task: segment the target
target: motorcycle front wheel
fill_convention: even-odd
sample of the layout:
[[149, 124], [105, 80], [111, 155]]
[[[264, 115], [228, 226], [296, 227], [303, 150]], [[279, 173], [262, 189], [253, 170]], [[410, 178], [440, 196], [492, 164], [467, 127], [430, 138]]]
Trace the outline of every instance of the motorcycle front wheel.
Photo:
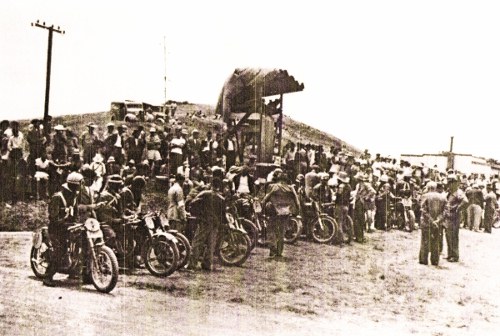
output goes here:
[[240, 217], [238, 220], [241, 224], [243, 228], [247, 233], [251, 241], [251, 249], [253, 250], [256, 246], [258, 241], [259, 233], [257, 227], [250, 220]]
[[30, 254], [30, 262], [31, 268], [37, 278], [42, 279], [45, 277], [47, 266], [48, 268], [48, 260], [49, 256], [48, 255], [49, 251], [48, 246], [44, 243], [42, 243], [40, 248], [32, 247]]
[[223, 265], [228, 266], [241, 266], [248, 258], [250, 254], [251, 250], [251, 241], [247, 234], [242, 232], [238, 230], [228, 230], [224, 232], [220, 238], [218, 246], [218, 255], [220, 260]]
[[118, 262], [115, 254], [109, 247], [105, 246], [100, 246], [102, 247], [97, 247], [95, 252], [96, 260], [92, 261], [90, 267], [90, 274], [92, 282], [94, 286], [99, 292], [108, 293], [114, 289], [118, 281], [119, 269]]
[[312, 230], [312, 239], [317, 243], [323, 243], [321, 244], [327, 243], [331, 241], [335, 235], [337, 231], [337, 224], [335, 220], [331, 217], [322, 213], [320, 216], [313, 221]]
[[302, 232], [302, 221], [299, 219], [294, 217], [290, 217], [290, 219], [285, 223], [284, 232], [284, 242], [288, 244], [292, 244], [296, 242], [300, 236]]
[[165, 277], [170, 275], [177, 270], [179, 263], [179, 252], [176, 243], [172, 240], [165, 236], [159, 236], [150, 240], [146, 244], [146, 249], [145, 264], [150, 273], [156, 276]]
[[187, 265], [188, 262], [191, 255], [192, 248], [189, 242], [189, 241], [182, 233], [178, 232], [172, 232], [172, 233], [177, 239], [178, 240], [177, 247], [179, 254], [179, 259], [177, 268], [180, 269]]

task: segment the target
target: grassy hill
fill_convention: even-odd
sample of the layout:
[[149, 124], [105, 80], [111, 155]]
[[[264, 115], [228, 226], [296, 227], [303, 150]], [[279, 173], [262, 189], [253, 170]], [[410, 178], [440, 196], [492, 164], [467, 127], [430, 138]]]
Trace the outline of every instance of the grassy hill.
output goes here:
[[[290, 117], [285, 115], [284, 117], [283, 140], [283, 145], [289, 141], [298, 142], [319, 144], [323, 145], [327, 148], [334, 144], [337, 146], [344, 146], [350, 151], [356, 153], [361, 153], [361, 151], [342, 140], [330, 134], [326, 133], [300, 122], [296, 121]], [[195, 128], [200, 130], [202, 137], [206, 131], [223, 132], [225, 125], [221, 120], [215, 118], [214, 107], [210, 105], [196, 104], [191, 104], [178, 104], [176, 115], [177, 121], [190, 132]], [[60, 124], [71, 127], [77, 134], [81, 134], [85, 129], [88, 122], [92, 121], [98, 125], [101, 132], [105, 129], [105, 124], [111, 121], [111, 115], [107, 112], [99, 112], [74, 115], [58, 116], [53, 118], [53, 126]], [[195, 111], [201, 111], [207, 118], [190, 117]], [[23, 120], [20, 127], [25, 128], [29, 124], [29, 120]], [[140, 122], [136, 124], [143, 124], [146, 130], [154, 124]], [[165, 125], [155, 125], [161, 129]]]

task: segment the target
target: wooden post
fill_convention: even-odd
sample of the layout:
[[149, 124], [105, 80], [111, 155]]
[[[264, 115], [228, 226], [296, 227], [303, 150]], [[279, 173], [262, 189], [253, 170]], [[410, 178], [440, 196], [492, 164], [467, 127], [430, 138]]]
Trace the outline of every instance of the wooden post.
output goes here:
[[280, 96], [280, 111], [278, 119], [278, 125], [279, 129], [278, 134], [278, 154], [281, 158], [282, 152], [282, 136], [283, 116], [283, 93], [281, 93]]

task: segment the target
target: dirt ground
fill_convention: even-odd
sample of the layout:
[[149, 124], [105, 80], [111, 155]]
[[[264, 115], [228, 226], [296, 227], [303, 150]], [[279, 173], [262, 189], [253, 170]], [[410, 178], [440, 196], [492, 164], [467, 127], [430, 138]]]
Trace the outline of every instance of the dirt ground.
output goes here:
[[316, 244], [304, 241], [285, 246], [286, 257], [279, 261], [268, 259], [266, 249], [257, 248], [242, 268], [219, 267], [218, 271], [211, 273], [201, 272], [197, 273], [177, 272], [165, 279], [156, 278], [143, 269], [131, 274], [122, 274], [116, 289], [109, 295], [96, 293], [92, 286], [83, 286], [76, 280], [68, 280], [61, 274], [58, 288], [46, 288], [33, 275], [29, 267], [30, 233], [0, 233], [0, 281], [2, 285], [2, 295], [0, 301], [0, 329], [4, 335], [34, 334], [97, 334], [104, 330], [109, 335], [151, 334], [214, 335], [284, 335], [379, 334], [466, 335], [471, 334], [496, 335], [500, 322], [500, 289], [496, 267], [500, 256], [498, 245], [500, 230], [495, 230], [491, 235], [462, 230], [460, 234], [460, 263], [449, 263], [443, 258], [439, 267], [419, 265], [417, 260], [420, 232], [376, 232], [368, 235], [368, 243], [342, 247]]

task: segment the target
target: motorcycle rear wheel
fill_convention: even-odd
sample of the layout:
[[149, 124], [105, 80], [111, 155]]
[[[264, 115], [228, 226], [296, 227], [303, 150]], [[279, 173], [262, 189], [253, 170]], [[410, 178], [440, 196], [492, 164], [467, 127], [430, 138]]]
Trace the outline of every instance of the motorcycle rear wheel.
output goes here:
[[181, 233], [179, 232], [172, 232], [172, 233], [177, 239], [178, 240], [177, 247], [179, 254], [179, 259], [177, 268], [180, 269], [187, 265], [191, 255], [192, 249], [188, 239]]
[[284, 242], [288, 244], [292, 244], [296, 242], [300, 236], [302, 232], [302, 221], [299, 219], [295, 217], [291, 217], [285, 224], [284, 233]]
[[172, 240], [165, 236], [159, 236], [150, 241], [146, 242], [146, 251], [145, 264], [150, 273], [156, 276], [165, 277], [170, 275], [177, 270], [179, 263], [179, 252], [176, 243]]
[[250, 254], [251, 250], [251, 241], [247, 234], [242, 232], [238, 230], [229, 230], [224, 232], [220, 238], [217, 251], [220, 260], [223, 265], [228, 266], [241, 266], [248, 258]]
[[[335, 235], [337, 231], [337, 224], [335, 219], [325, 214], [321, 214], [319, 218], [314, 219], [312, 226], [312, 239], [317, 243], [325, 244], [331, 241]], [[322, 226], [319, 220], [321, 217]]]
[[108, 293], [114, 289], [118, 281], [119, 272], [119, 268], [117, 259], [115, 254], [109, 247], [105, 246], [100, 247], [96, 248], [96, 261], [91, 262], [90, 269], [90, 274], [92, 282], [95, 288], [100, 292], [104, 293]]
[[42, 279], [45, 277], [47, 266], [48, 268], [48, 255], [49, 251], [48, 246], [44, 243], [42, 243], [40, 248], [32, 247], [30, 254], [30, 265], [32, 270], [37, 278]]

